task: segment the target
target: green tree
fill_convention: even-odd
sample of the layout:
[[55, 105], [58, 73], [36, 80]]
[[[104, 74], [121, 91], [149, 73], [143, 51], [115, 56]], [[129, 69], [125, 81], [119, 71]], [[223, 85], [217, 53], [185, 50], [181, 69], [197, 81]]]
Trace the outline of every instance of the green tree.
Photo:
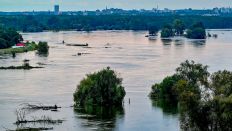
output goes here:
[[170, 25], [165, 25], [162, 29], [161, 34], [161, 38], [166, 38], [174, 36], [174, 31], [173, 33], [172, 26]]
[[5, 40], [1, 38], [0, 39], [0, 49], [3, 49], [8, 47], [6, 40]]
[[21, 41], [23, 41], [22, 35], [21, 35], [16, 31], [12, 29], [6, 28], [0, 28], [0, 32], [1, 46], [0, 48], [8, 48], [20, 42]]
[[77, 87], [77, 88], [74, 94], [74, 98], [75, 106], [84, 106], [88, 105], [105, 106], [121, 106], [125, 95], [125, 91], [123, 86], [121, 85], [122, 83], [122, 79], [117, 76], [115, 72], [108, 67], [108, 68], [92, 74], [87, 75], [87, 77], [83, 79]]
[[180, 77], [176, 75], [172, 75], [174, 76], [169, 76], [164, 78], [162, 82], [158, 84], [154, 84], [152, 87], [152, 92], [150, 93], [150, 97], [154, 99], [162, 99], [166, 101], [168, 101], [174, 104], [177, 104], [178, 102], [176, 93], [175, 88], [174, 89], [176, 83], [180, 80]]
[[188, 38], [195, 39], [205, 39], [206, 37], [206, 33], [205, 28], [202, 22], [196, 22], [198, 23], [194, 23], [187, 31], [186, 37]]
[[38, 44], [38, 49], [37, 49], [39, 54], [47, 54], [49, 50], [49, 47], [47, 42], [41, 42], [41, 40]]
[[159, 28], [155, 26], [149, 26], [149, 35], [157, 35], [157, 34], [159, 30]]
[[179, 65], [181, 66], [176, 69], [176, 74], [178, 75], [183, 79], [194, 85], [199, 85], [199, 84], [203, 85], [207, 87], [208, 85], [208, 78], [210, 74], [207, 70], [208, 68], [207, 64], [206, 66], [199, 63], [195, 63], [194, 61], [191, 61], [187, 60]]
[[173, 26], [175, 31], [175, 35], [183, 35], [184, 29], [185, 29], [185, 25], [184, 25], [183, 21], [182, 21], [178, 19], [176, 19], [175, 21], [174, 19]]

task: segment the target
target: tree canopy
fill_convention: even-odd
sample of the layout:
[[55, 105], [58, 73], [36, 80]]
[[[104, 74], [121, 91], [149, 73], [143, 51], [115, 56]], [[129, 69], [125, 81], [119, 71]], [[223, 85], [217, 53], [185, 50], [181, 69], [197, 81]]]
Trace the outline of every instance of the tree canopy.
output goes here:
[[21, 15], [17, 16], [0, 16], [0, 25], [5, 26], [3, 27], [13, 28], [19, 31], [32, 32], [39, 32], [43, 30], [71, 30], [69, 29], [78, 30], [149, 30], [150, 26], [155, 26], [161, 29], [165, 24], [169, 24], [174, 22], [175, 28], [178, 29], [179, 34], [183, 28], [183, 23], [185, 26], [185, 28], [189, 28], [195, 22], [200, 21], [204, 24], [207, 29], [211, 28], [216, 29], [228, 28], [232, 28], [232, 17], [208, 16], [182, 16], [174, 15], [166, 16], [134, 15], [101, 15], [100, 17], [95, 15], [89, 15], [85, 16], [81, 15], [74, 16], [62, 15], [58, 16], [42, 15], [30, 16]]
[[176, 19], [175, 21], [174, 19], [173, 25], [175, 32], [174, 30], [175, 34], [176, 35], [183, 35], [185, 29], [185, 25], [184, 25], [183, 21], [179, 20], [181, 19]]
[[198, 23], [194, 23], [187, 31], [187, 35], [186, 36], [187, 38], [196, 39], [205, 39], [206, 37], [206, 33], [205, 28], [202, 22], [196, 22]]
[[41, 40], [38, 44], [38, 49], [37, 49], [39, 54], [47, 54], [49, 50], [49, 47], [47, 42], [41, 42]]
[[74, 94], [74, 101], [76, 106], [96, 105], [97, 106], [121, 106], [125, 95], [126, 94], [123, 86], [122, 85], [122, 79], [118, 77], [116, 73], [108, 67], [108, 68], [102, 70], [98, 72], [96, 72], [92, 74], [88, 74], [86, 78], [83, 79], [77, 87], [77, 88]]
[[172, 25], [168, 24], [164, 26], [161, 31], [161, 36], [162, 38], [166, 38], [174, 36], [173, 28]]
[[7, 48], [8, 48], [20, 42], [21, 41], [23, 41], [22, 35], [19, 34], [19, 33], [12, 29], [8, 28], [0, 28], [0, 49]]
[[176, 69], [176, 73], [172, 76], [167, 77], [160, 83], [152, 86], [152, 91], [150, 95], [152, 99], [165, 100], [171, 103], [171, 105], [178, 106], [181, 114], [181, 127], [183, 130], [210, 131], [217, 131], [232, 130], [231, 123], [232, 125], [232, 114], [231, 110], [232, 104], [232, 81], [231, 83], [232, 76], [232, 72], [224, 70], [216, 72], [210, 75], [210, 74], [207, 70], [208, 66], [205, 66], [199, 63], [195, 63], [194, 61], [185, 61]]

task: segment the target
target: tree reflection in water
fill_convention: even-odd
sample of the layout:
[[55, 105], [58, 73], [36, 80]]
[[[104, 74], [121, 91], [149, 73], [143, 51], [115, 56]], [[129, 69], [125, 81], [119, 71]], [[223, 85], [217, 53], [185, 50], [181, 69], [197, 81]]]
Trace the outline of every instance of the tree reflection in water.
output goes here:
[[115, 128], [115, 125], [117, 118], [120, 118], [124, 116], [124, 109], [121, 105], [121, 107], [109, 107], [91, 106], [86, 106], [82, 108], [75, 108], [74, 110], [77, 115], [78, 118], [84, 120], [82, 123], [82, 126], [89, 128], [91, 128], [99, 130], [111, 130]]
[[167, 100], [162, 99], [160, 100], [152, 100], [152, 106], [155, 107], [161, 108], [164, 114], [170, 115], [174, 115], [178, 114], [178, 106], [173, 104]]
[[171, 45], [172, 43], [172, 39], [161, 39], [161, 43], [162, 41], [163, 45], [167, 46], [165, 45]]
[[204, 47], [206, 43], [206, 40], [193, 40], [189, 42], [195, 47]]

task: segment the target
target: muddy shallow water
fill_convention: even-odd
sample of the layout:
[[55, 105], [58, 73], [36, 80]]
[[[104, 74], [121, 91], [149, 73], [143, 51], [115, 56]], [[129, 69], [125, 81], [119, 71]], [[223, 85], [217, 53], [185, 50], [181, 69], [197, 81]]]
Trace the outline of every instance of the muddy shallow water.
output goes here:
[[[29, 59], [31, 65], [36, 66], [42, 63], [43, 69], [21, 70], [0, 70], [0, 130], [11, 129], [17, 128], [13, 123], [16, 121], [15, 110], [23, 103], [41, 103], [49, 105], [56, 104], [63, 107], [58, 112], [44, 111], [33, 112], [27, 115], [28, 120], [33, 116], [39, 116], [44, 115], [49, 116], [54, 119], [64, 119], [65, 121], [59, 125], [50, 125], [47, 127], [54, 127], [55, 131], [94, 130], [154, 130], [161, 131], [166, 130], [179, 131], [179, 118], [178, 114], [165, 112], [160, 108], [153, 105], [148, 96], [152, 84], [159, 82], [166, 76], [172, 74], [180, 63], [187, 59], [196, 61], [210, 66], [208, 71], [212, 72], [222, 69], [232, 70], [232, 31], [212, 30], [208, 32], [218, 34], [218, 38], [209, 38], [204, 41], [200, 40], [191, 40], [183, 38], [178, 38], [170, 40], [148, 40], [145, 36], [146, 32], [120, 31], [97, 31], [89, 33], [81, 32], [54, 32], [32, 33], [23, 33], [24, 40], [45, 41], [49, 43], [50, 49], [48, 57], [39, 56], [34, 52], [19, 54], [14, 59], [10, 56], [0, 56], [0, 66], [21, 65], [23, 59]], [[125, 99], [124, 108], [112, 114], [107, 118], [97, 118], [89, 117], [81, 112], [74, 111], [72, 107], [73, 103], [73, 94], [78, 83], [87, 74], [101, 69], [108, 66], [117, 71], [119, 76], [123, 78], [123, 85], [127, 93]], [[67, 43], [83, 44], [88, 42], [89, 48], [66, 46], [62, 43], [63, 39]], [[40, 127], [45, 125], [35, 125]], [[84, 53], [79, 56], [78, 53]], [[129, 98], [131, 102], [128, 102]]]

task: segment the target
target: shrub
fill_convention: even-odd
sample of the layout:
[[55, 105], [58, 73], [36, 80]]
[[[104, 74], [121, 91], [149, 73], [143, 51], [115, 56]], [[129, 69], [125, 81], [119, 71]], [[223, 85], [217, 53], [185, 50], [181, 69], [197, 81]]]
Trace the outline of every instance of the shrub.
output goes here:
[[39, 42], [38, 45], [38, 53], [40, 54], [44, 54], [48, 53], [49, 49], [49, 47], [47, 43], [48, 42]]
[[171, 25], [165, 25], [162, 30], [161, 33], [161, 38], [166, 38], [174, 36], [174, 34], [173, 29]]
[[96, 72], [92, 74], [88, 74], [86, 78], [83, 79], [77, 87], [77, 88], [74, 94], [74, 98], [75, 106], [95, 105], [100, 106], [109, 106], [122, 105], [122, 102], [125, 95], [126, 94], [124, 88], [121, 84], [122, 84], [122, 79], [117, 77], [116, 73], [108, 67], [108, 68], [102, 70], [98, 72]]
[[187, 32], [186, 36], [187, 38], [196, 39], [205, 39], [206, 37], [206, 33], [205, 28], [203, 24], [204, 23], [198, 22], [194, 24], [187, 30], [186, 34]]

